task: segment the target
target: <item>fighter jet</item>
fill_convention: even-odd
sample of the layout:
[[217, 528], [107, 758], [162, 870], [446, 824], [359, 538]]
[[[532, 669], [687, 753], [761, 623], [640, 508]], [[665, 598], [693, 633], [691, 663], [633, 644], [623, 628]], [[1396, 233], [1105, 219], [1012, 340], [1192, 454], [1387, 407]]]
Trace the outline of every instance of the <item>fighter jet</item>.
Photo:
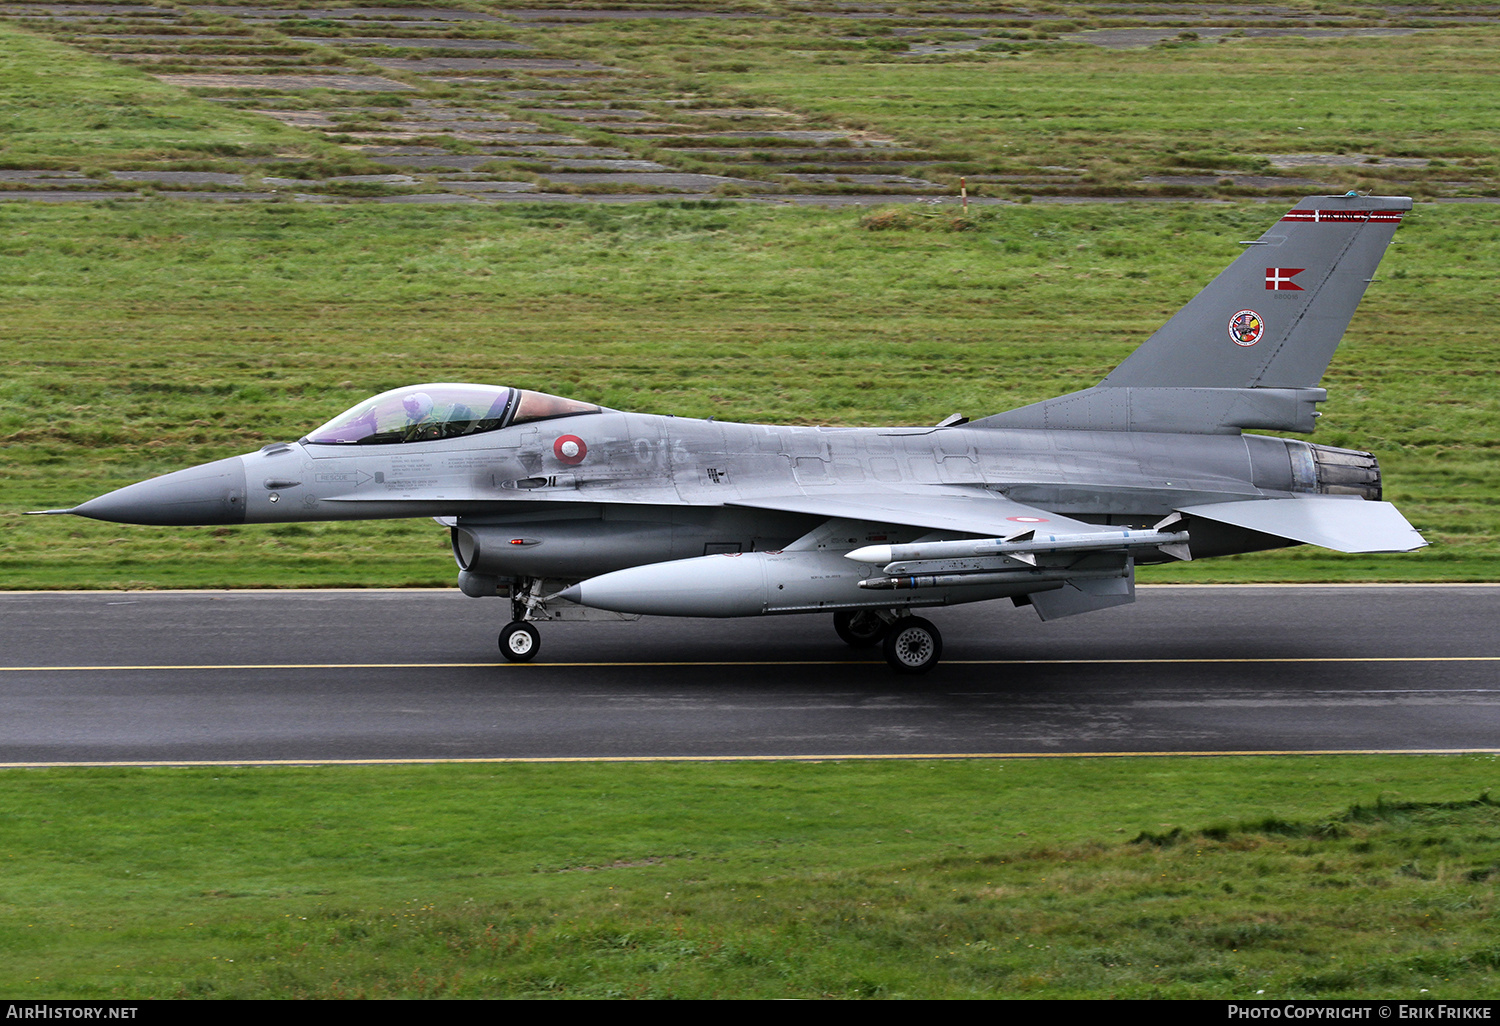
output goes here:
[[1136, 566], [1308, 543], [1348, 552], [1410, 551], [1427, 543], [1383, 496], [1380, 469], [1373, 454], [1248, 431], [1312, 432], [1325, 391], [1317, 385], [1411, 199], [1349, 195], [1301, 201], [1095, 387], [972, 421], [954, 416], [933, 427], [816, 428], [732, 423], [631, 413], [515, 387], [457, 383], [418, 384], [378, 394], [292, 441], [134, 484], [59, 512], [131, 524], [202, 525], [431, 516], [448, 528], [464, 594], [508, 600], [511, 620], [498, 639], [506, 660], [529, 661], [540, 651], [539, 621], [653, 616], [723, 617], [823, 612], [850, 646], [881, 646], [891, 668], [910, 675], [930, 671], [942, 654], [941, 633], [913, 610], [1005, 598], [1050, 620], [1133, 602]]

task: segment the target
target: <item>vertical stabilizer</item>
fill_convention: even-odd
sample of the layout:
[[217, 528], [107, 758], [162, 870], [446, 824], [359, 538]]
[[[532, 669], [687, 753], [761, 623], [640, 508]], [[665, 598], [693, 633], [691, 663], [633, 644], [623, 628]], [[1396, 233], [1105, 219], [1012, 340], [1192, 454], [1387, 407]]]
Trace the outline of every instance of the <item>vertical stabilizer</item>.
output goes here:
[[1413, 207], [1407, 197], [1310, 196], [1299, 203], [1100, 383], [1105, 387], [1308, 388], [1318, 384], [1404, 213]]
[[1310, 196], [1299, 203], [1173, 317], [1095, 387], [973, 421], [969, 427], [1203, 433], [1236, 433], [1248, 429], [1312, 432], [1324, 392], [1318, 385], [1405, 211], [1413, 207], [1409, 197]]

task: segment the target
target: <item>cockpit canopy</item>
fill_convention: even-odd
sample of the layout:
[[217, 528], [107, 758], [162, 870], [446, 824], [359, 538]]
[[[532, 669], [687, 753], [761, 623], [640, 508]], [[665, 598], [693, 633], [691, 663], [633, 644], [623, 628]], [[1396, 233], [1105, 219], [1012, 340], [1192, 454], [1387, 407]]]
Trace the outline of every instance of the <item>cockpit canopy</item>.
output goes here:
[[370, 398], [313, 431], [301, 440], [305, 444], [330, 445], [374, 445], [436, 440], [487, 432], [520, 423], [602, 412], [599, 406], [528, 390], [475, 384], [431, 383], [398, 388]]

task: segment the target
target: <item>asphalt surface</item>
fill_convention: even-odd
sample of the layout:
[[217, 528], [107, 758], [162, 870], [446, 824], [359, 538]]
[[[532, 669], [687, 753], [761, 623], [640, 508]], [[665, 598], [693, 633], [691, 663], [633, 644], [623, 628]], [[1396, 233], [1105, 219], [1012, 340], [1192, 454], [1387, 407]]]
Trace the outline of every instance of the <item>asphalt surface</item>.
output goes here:
[[537, 662], [508, 665], [498, 654], [495, 637], [508, 615], [502, 601], [429, 591], [74, 593], [0, 594], [0, 764], [395, 760], [408, 759], [746, 757], [1165, 752], [1500, 750], [1500, 586], [1143, 587], [1137, 604], [1049, 623], [1003, 601], [928, 612], [945, 636], [944, 662], [925, 678], [896, 677], [873, 652], [850, 650], [834, 636], [830, 616], [544, 624]]

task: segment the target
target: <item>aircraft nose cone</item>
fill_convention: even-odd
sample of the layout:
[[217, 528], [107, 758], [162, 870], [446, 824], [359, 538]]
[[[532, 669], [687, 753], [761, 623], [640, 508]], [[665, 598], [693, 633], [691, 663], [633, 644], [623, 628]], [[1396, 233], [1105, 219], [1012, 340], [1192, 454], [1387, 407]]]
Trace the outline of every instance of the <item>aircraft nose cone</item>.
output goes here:
[[127, 486], [83, 503], [67, 512], [95, 519], [122, 523], [175, 526], [240, 524], [245, 522], [246, 473], [240, 457], [231, 457]]

